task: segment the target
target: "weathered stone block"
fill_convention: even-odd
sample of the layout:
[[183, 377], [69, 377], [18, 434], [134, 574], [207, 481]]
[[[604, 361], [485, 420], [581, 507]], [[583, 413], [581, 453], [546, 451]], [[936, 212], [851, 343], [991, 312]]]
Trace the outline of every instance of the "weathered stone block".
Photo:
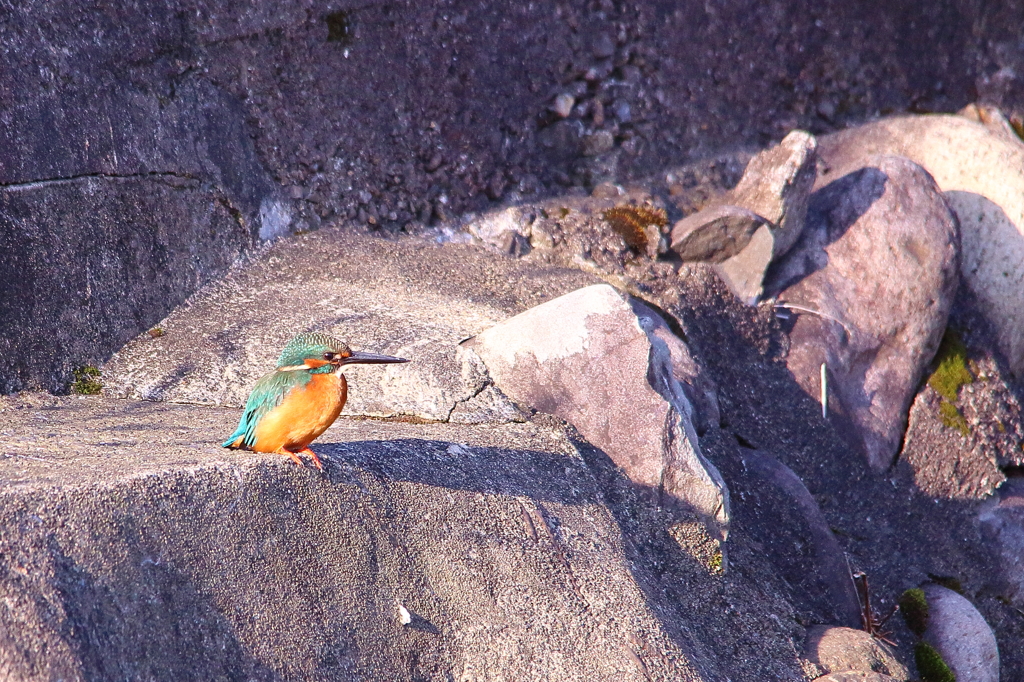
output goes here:
[[607, 284], [589, 286], [543, 304], [482, 332], [464, 344], [481, 356], [498, 388], [519, 404], [562, 418], [573, 424], [588, 441], [602, 450], [634, 483], [653, 493], [655, 501], [668, 507], [678, 505], [703, 517], [724, 540], [728, 522], [728, 491], [717, 469], [701, 455], [691, 416], [693, 409], [683, 387], [674, 375], [668, 345], [654, 334], [656, 313], [641, 304], [633, 303]]
[[0, 590], [0, 669], [5, 680], [32, 682], [56, 679], [438, 680], [451, 679], [647, 680], [651, 677], [714, 681], [724, 676], [693, 641], [679, 635], [677, 623], [688, 617], [671, 604], [652, 601], [648, 567], [630, 562], [630, 548], [591, 470], [557, 427], [523, 424], [473, 426], [413, 424], [341, 419], [318, 446], [326, 472], [297, 468], [286, 457], [227, 451], [216, 444], [238, 419], [238, 410], [92, 398], [42, 399], [26, 396], [0, 400], [0, 410], [16, 435], [0, 434]]

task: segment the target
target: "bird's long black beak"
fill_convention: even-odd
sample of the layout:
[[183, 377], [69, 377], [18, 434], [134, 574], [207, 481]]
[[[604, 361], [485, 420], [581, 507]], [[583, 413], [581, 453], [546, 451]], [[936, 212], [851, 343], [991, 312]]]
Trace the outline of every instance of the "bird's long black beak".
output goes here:
[[409, 361], [408, 359], [372, 353], [353, 351], [349, 357], [342, 359], [340, 365], [359, 364], [377, 364], [404, 363]]

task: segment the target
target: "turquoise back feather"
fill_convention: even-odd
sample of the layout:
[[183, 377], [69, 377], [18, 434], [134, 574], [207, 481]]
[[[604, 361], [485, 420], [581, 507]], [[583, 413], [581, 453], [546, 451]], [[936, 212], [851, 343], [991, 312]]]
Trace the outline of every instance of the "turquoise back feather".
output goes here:
[[[307, 385], [312, 379], [310, 371], [294, 371], [280, 372], [276, 371], [262, 377], [256, 384], [249, 396], [239, 425], [235, 432], [223, 443], [222, 447], [252, 447], [256, 439], [255, 432], [257, 424], [265, 415], [278, 406], [292, 389]], [[241, 443], [236, 442], [242, 437]]]

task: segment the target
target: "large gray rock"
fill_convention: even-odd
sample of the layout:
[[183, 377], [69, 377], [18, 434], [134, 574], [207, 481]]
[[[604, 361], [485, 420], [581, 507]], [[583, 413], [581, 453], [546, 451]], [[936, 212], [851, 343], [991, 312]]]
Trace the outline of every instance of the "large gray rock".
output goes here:
[[1010, 478], [999, 488], [998, 493], [980, 512], [979, 521], [990, 552], [998, 558], [999, 570], [997, 575], [991, 576], [992, 588], [1002, 597], [1010, 600], [1019, 607], [1024, 607], [1024, 481], [1018, 478]]
[[323, 330], [348, 341], [353, 348], [410, 358], [400, 372], [391, 367], [354, 367], [345, 371], [352, 384], [345, 413], [373, 416], [407, 415], [435, 421], [506, 421], [520, 418], [517, 410], [492, 386], [480, 362], [458, 346], [459, 342], [535, 304], [596, 280], [577, 271], [524, 264], [468, 246], [409, 239], [390, 241], [331, 229], [279, 242], [250, 267], [234, 272], [159, 323], [163, 336], [141, 335], [118, 353], [102, 368], [107, 393], [118, 396], [212, 405], [242, 406], [256, 379], [271, 369], [283, 345], [299, 331]]
[[748, 164], [738, 185], [700, 211], [676, 223], [671, 234], [671, 245], [684, 261], [706, 261], [716, 263], [715, 268], [731, 290], [745, 302], [754, 304], [760, 296], [765, 272], [769, 264], [783, 255], [795, 244], [803, 229], [810, 193], [816, 177], [816, 139], [804, 131], [793, 131], [777, 145], [754, 156]]
[[802, 388], [816, 398], [820, 395], [820, 367], [824, 362], [828, 375], [829, 418], [863, 454], [873, 469], [885, 469], [897, 454], [906, 425], [908, 409], [925, 370], [938, 347], [958, 283], [959, 234], [956, 221], [931, 177], [916, 164], [898, 157], [877, 157], [863, 168], [837, 178], [813, 195], [803, 238], [773, 270], [767, 289], [794, 315], [787, 365]]
[[959, 680], [975, 682], [999, 682], [1000, 676], [999, 652], [995, 636], [984, 618], [969, 600], [956, 592], [940, 585], [930, 584], [924, 587], [929, 609], [928, 625], [923, 636], [924, 640], [936, 649]]
[[0, 401], [5, 426], [0, 440], [0, 651], [0, 671], [13, 682], [71, 679], [437, 680], [454, 679], [642, 680], [656, 679], [719, 680], [726, 676], [677, 625], [690, 616], [646, 593], [647, 569], [630, 563], [624, 538], [591, 471], [558, 428], [529, 424], [474, 426], [430, 425], [342, 419], [316, 444], [327, 473], [295, 467], [286, 457], [223, 450], [217, 444], [237, 423], [238, 410], [91, 398], [44, 399], [24, 395]]
[[[804, 657], [826, 673], [860, 672], [866, 674], [883, 674], [889, 679], [905, 682], [911, 679], [909, 671], [895, 656], [884, 643], [863, 630], [844, 627], [817, 625], [808, 629], [804, 652]], [[824, 678], [838, 680], [843, 678]]]
[[482, 358], [499, 389], [519, 404], [560, 417], [573, 424], [588, 441], [599, 448], [636, 484], [651, 492], [659, 503], [671, 508], [677, 505], [704, 518], [723, 540], [728, 524], [728, 491], [716, 468], [702, 456], [691, 419], [693, 408], [682, 384], [676, 379], [669, 345], [682, 346], [682, 341], [658, 331], [665, 325], [652, 310], [630, 300], [605, 283], [584, 288], [531, 309], [481, 333], [463, 344]]
[[821, 138], [820, 155], [831, 170], [818, 180], [821, 187], [835, 178], [867, 165], [870, 157], [879, 154], [893, 154], [910, 158], [930, 173], [959, 219], [962, 237], [961, 271], [965, 282], [976, 295], [997, 335], [1001, 349], [1017, 376], [1024, 372], [1024, 207], [1024, 143], [1016, 136], [961, 116], [929, 115], [890, 118]]
[[152, 93], [101, 89], [88, 97], [76, 92], [52, 92], [34, 99], [19, 114], [46, 121], [58, 110], [73, 108], [75, 112], [19, 136], [17, 124], [0, 126], [0, 137], [7, 151], [0, 163], [0, 325], [0, 393], [33, 386], [58, 391], [66, 387], [75, 368], [104, 361], [125, 342], [154, 323], [208, 281], [222, 275], [262, 237], [272, 237], [288, 228], [288, 212], [255, 155], [238, 103], [207, 83], [185, 80], [169, 99]]

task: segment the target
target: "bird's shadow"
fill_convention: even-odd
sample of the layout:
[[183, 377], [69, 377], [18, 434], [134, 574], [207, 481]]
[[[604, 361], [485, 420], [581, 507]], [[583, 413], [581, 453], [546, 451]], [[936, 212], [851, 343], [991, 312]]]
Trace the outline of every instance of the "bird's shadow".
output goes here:
[[478, 493], [508, 496], [524, 496], [539, 501], [576, 505], [602, 502], [594, 493], [591, 471], [578, 459], [565, 454], [526, 449], [491, 447], [478, 447], [452, 442], [410, 438], [391, 440], [369, 440], [320, 444], [317, 448], [330, 481], [338, 483], [353, 482], [352, 469], [369, 472], [389, 481], [406, 482]]

